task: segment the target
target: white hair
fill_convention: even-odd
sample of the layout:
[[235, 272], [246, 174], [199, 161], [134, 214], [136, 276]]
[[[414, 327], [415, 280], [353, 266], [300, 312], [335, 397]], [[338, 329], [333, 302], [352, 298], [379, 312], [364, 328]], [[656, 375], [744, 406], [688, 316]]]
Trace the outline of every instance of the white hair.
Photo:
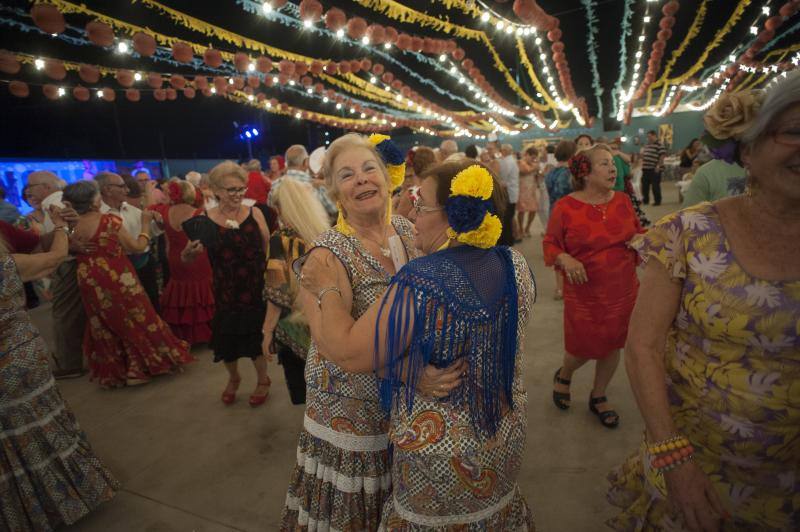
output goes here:
[[754, 121], [741, 137], [742, 144], [752, 144], [761, 138], [769, 129], [778, 116], [789, 107], [800, 102], [800, 71], [796, 70], [788, 73], [786, 77], [767, 86], [765, 97]]
[[194, 186], [197, 187], [199, 186], [202, 178], [202, 176], [199, 172], [191, 171], [186, 174], [185, 179]]

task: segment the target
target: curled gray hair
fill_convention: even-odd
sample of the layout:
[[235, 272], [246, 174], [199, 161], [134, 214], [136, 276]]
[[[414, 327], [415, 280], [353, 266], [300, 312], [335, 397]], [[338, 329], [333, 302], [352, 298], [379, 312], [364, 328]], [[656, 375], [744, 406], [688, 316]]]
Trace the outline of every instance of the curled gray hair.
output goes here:
[[84, 214], [90, 211], [94, 203], [95, 198], [99, 192], [97, 182], [82, 180], [69, 185], [63, 190], [63, 200], [69, 202], [78, 214]]
[[789, 106], [800, 103], [800, 70], [793, 70], [784, 78], [772, 83], [767, 87], [765, 97], [754, 121], [741, 137], [741, 142], [746, 145], [754, 143], [768, 133], [770, 127], [781, 113], [786, 110]]

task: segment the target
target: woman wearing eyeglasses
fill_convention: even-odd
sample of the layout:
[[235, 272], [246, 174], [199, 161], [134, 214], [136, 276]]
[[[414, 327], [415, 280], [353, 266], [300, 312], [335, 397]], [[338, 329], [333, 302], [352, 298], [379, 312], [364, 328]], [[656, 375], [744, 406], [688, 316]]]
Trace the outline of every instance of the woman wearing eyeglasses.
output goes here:
[[626, 345], [626, 367], [646, 428], [643, 445], [611, 478], [610, 500], [624, 511], [608, 524], [618, 530], [797, 530], [800, 525], [800, 324], [800, 171], [800, 72], [794, 72], [765, 93], [743, 91], [723, 95], [704, 117], [712, 145], [732, 144], [749, 176], [748, 193], [710, 203], [705, 202], [665, 217], [634, 245], [646, 263]]
[[[209, 174], [210, 185], [219, 205], [206, 211], [207, 218], [213, 223], [212, 230], [216, 232], [215, 245], [208, 250], [213, 275], [215, 314], [212, 324], [212, 346], [215, 362], [223, 361], [230, 377], [221, 398], [227, 406], [234, 402], [241, 379], [238, 369], [238, 358], [251, 358], [257, 375], [257, 385], [248, 402], [252, 406], [258, 406], [266, 402], [271, 382], [267, 373], [267, 356], [262, 349], [263, 334], [262, 330], [266, 309], [262, 296], [269, 236], [266, 220], [259, 209], [243, 206], [242, 201], [247, 191], [247, 175], [240, 165], [227, 160], [214, 167]], [[205, 249], [200, 241], [190, 241], [184, 250], [182, 259], [190, 263]]]

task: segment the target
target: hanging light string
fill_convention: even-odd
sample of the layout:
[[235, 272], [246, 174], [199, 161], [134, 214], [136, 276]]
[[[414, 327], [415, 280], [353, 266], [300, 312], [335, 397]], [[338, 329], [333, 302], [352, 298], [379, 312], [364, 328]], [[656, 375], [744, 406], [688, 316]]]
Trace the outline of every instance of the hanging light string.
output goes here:
[[622, 86], [627, 75], [627, 39], [630, 35], [632, 31], [631, 20], [633, 13], [632, 7], [635, 0], [625, 0], [621, 27], [620, 40], [620, 72], [611, 94], [612, 107], [611, 118], [617, 116], [619, 105], [618, 95], [623, 94]]
[[616, 119], [623, 122], [629, 102], [633, 99], [634, 92], [639, 81], [641, 66], [643, 64], [644, 48], [648, 28], [652, 18], [650, 14], [650, 6], [651, 0], [645, 0], [645, 14], [642, 19], [642, 27], [637, 39], [637, 50], [634, 55], [635, 61], [633, 71], [628, 89], [619, 94], [619, 103]]

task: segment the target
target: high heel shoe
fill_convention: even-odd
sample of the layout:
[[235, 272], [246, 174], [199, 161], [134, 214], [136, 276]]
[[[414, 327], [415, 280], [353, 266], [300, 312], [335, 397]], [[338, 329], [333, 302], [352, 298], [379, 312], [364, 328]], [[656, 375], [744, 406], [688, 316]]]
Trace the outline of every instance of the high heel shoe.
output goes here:
[[[225, 390], [222, 394], [221, 399], [224, 404], [229, 405], [235, 402], [236, 395], [241, 379], [229, 379], [229, 382]], [[232, 385], [234, 391], [230, 392], [228, 391], [228, 387]]]
[[249, 399], [249, 403], [251, 407], [256, 407], [262, 405], [266, 400], [269, 395], [269, 387], [272, 383], [268, 375], [265, 381], [259, 381], [257, 386], [268, 386], [267, 391], [262, 395], [252, 394]]

